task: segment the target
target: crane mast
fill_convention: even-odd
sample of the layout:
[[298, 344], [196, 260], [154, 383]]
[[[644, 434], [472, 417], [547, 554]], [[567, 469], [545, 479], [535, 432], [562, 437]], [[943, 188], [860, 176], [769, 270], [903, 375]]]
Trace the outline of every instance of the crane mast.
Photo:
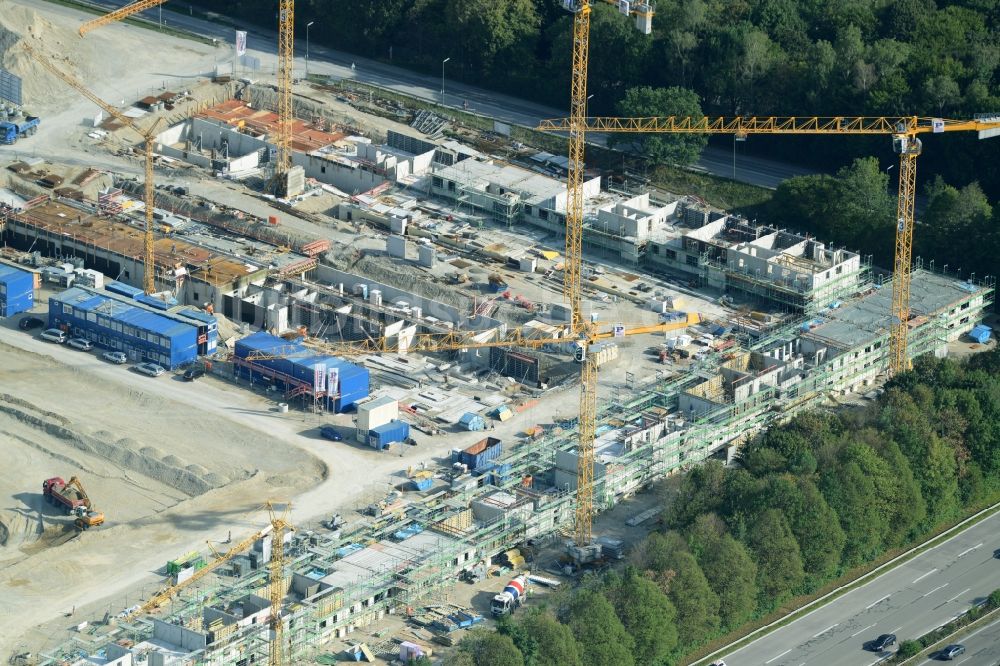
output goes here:
[[890, 326], [889, 370], [893, 374], [910, 369], [911, 365], [907, 349], [910, 306], [911, 265], [916, 187], [916, 161], [922, 150], [921, 140], [914, 135], [894, 135], [894, 146], [899, 155], [899, 189], [897, 203], [897, 212]]
[[294, 66], [294, 0], [279, 0], [278, 53], [279, 58], [278, 79], [278, 130], [276, 143], [277, 151], [277, 160], [274, 174], [277, 192], [280, 197], [286, 195], [288, 173], [291, 167], [292, 158], [291, 149], [293, 112], [292, 99], [292, 85]]

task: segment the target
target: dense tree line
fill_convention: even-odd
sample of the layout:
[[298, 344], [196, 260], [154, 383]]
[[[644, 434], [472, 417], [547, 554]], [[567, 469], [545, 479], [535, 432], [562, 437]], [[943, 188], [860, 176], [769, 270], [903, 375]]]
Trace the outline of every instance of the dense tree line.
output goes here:
[[[610, 113], [619, 109], [630, 88], [680, 88], [692, 90], [705, 113], [769, 115], [911, 115], [957, 117], [1000, 110], [996, 76], [1000, 62], [1000, 2], [990, 0], [658, 0], [651, 36], [642, 35], [614, 7], [597, 0], [592, 14], [590, 71], [591, 113]], [[448, 77], [568, 108], [572, 20], [559, 0], [300, 0], [296, 4], [297, 26], [313, 20], [311, 42], [437, 74], [448, 57]], [[988, 157], [997, 149], [970, 136], [928, 141], [925, 173], [949, 173], [961, 186], [977, 178], [992, 197], [1000, 197], [1000, 171]], [[814, 163], [830, 173], [860, 154], [890, 154], [887, 138], [755, 138], [752, 146]], [[274, 0], [192, 0], [196, 5], [271, 27], [276, 21]]]
[[[813, 234], [818, 238], [872, 254], [876, 265], [891, 268], [896, 226], [896, 197], [890, 173], [881, 170], [876, 158], [862, 158], [832, 175], [815, 175], [792, 178], [782, 183], [762, 210], [750, 212], [763, 222]], [[924, 186], [914, 236], [914, 255], [929, 263], [932, 259], [937, 267], [961, 272], [962, 278], [974, 273], [979, 278], [989, 275], [996, 277], [1000, 272], [1000, 207], [992, 206], [977, 181], [960, 188], [947, 184], [941, 177], [936, 177]]]
[[667, 665], [711, 640], [773, 610], [796, 595], [812, 593], [846, 571], [909, 544], [1000, 492], [1000, 352], [995, 350], [960, 362], [922, 357], [912, 371], [892, 381], [879, 401], [866, 409], [834, 413], [809, 412], [747, 444], [734, 468], [713, 461], [687, 472], [675, 494], [665, 498], [664, 526], [635, 547], [624, 570], [586, 578], [578, 588], [551, 595], [546, 602], [533, 602], [512, 618], [502, 619], [498, 631], [471, 631], [448, 664], [464, 666]]

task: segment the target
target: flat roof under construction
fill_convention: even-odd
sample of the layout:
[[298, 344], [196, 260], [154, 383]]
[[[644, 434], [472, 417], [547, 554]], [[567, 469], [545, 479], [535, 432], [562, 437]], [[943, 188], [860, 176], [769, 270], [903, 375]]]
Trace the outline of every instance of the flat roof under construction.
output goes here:
[[320, 581], [334, 587], [345, 588], [362, 583], [367, 579], [405, 569], [410, 569], [459, 543], [457, 539], [432, 531], [424, 531], [397, 543], [390, 540], [383, 540], [350, 554], [334, 563], [334, 570]]
[[[114, 255], [140, 260], [143, 254], [144, 233], [142, 229], [107, 218], [101, 217], [59, 201], [49, 201], [11, 216], [26, 227], [32, 227], [51, 236], [69, 237], [79, 245], [105, 251]], [[229, 283], [261, 269], [200, 246], [189, 243], [174, 237], [162, 237], [154, 240], [154, 261], [160, 271], [173, 272], [180, 268], [185, 268], [193, 278], [216, 284]]]
[[[196, 117], [219, 121], [234, 127], [243, 127], [269, 137], [276, 136], [279, 127], [277, 114], [268, 110], [252, 108], [238, 100], [229, 100], [199, 112]], [[345, 138], [346, 134], [321, 130], [299, 119], [294, 119], [292, 123], [292, 149], [301, 152], [310, 152], [335, 143]]]
[[[819, 318], [825, 322], [811, 330], [803, 336], [819, 340], [843, 349], [850, 349], [888, 334], [892, 299], [892, 284], [887, 284], [872, 293], [841, 308], [825, 311]], [[912, 317], [932, 316], [943, 312], [967, 299], [973, 294], [987, 288], [920, 269], [912, 273], [910, 306]]]

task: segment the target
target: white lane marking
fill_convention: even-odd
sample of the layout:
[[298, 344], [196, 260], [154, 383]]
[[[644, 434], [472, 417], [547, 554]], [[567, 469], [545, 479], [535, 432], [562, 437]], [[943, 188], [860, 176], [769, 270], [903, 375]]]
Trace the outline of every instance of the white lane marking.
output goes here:
[[814, 635], [813, 636], [812, 638], [816, 638], [838, 626], [839, 626], [839, 622], [821, 631]]
[[865, 610], [869, 610], [869, 609], [885, 600], [890, 598], [891, 594], [888, 594], [874, 602], [866, 607]]
[[975, 546], [971, 547], [960, 553], [957, 557], [960, 558], [969, 553], [977, 549], [983, 545], [983, 543], [981, 542]]
[[967, 658], [960, 661], [956, 663], [956, 666], [965, 662], [972, 658], [971, 657], [967, 657]]
[[875, 624], [871, 624], [855, 633], [850, 636], [853, 637], [858, 635], [875, 626]]
[[945, 584], [939, 586], [924, 594], [923, 597], [929, 596], [929, 595], [946, 587], [950, 584], [949, 583], [945, 583]]
[[890, 633], [894, 634], [902, 629], [902, 626], [901, 626], [894, 629], [889, 632]]
[[782, 653], [765, 662], [765, 665], [769, 664], [787, 654], [793, 650], [789, 649]]
[[938, 567], [933, 569], [923, 574], [911, 582], [914, 584], [925, 578], [938, 571]]
[[967, 588], [961, 592], [957, 594], [946, 602], [946, 603], [954, 601], [959, 597], [967, 592], [971, 590], [971, 588]]

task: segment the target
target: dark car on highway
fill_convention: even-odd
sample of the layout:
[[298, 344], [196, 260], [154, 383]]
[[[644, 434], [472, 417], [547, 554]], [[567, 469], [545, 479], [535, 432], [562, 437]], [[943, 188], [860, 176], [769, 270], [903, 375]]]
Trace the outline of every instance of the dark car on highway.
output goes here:
[[896, 634], [882, 634], [870, 643], [870, 650], [876, 652], [881, 652], [885, 650], [896, 643]]
[[19, 320], [18, 327], [22, 330], [31, 330], [45, 326], [46, 322], [38, 317], [27, 316]]

